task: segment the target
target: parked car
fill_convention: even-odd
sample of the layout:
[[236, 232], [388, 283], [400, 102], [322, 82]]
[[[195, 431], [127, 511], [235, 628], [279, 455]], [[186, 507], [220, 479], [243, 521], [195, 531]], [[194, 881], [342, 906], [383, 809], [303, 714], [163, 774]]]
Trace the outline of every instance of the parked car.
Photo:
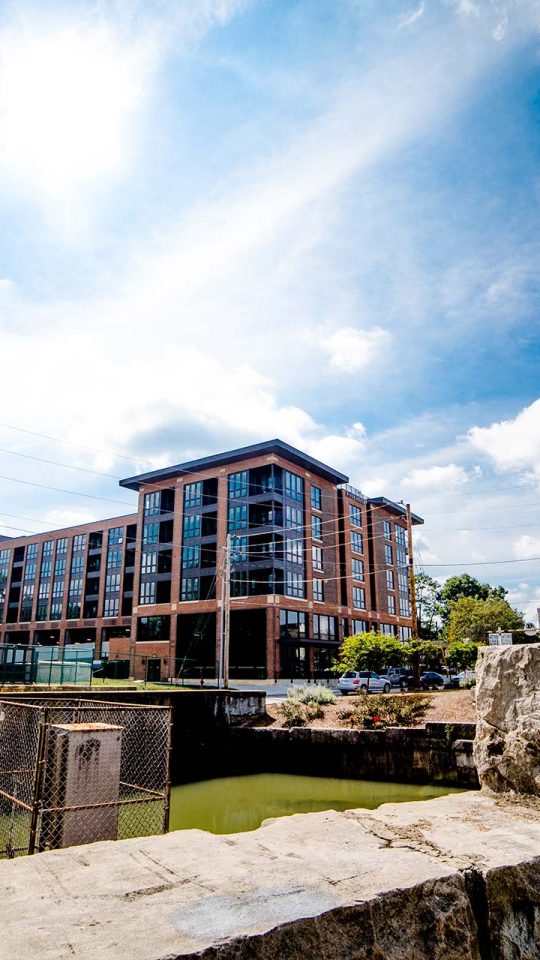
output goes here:
[[420, 676], [420, 686], [424, 689], [442, 689], [446, 686], [449, 685], [450, 679], [439, 673], [432, 671], [427, 671]]
[[343, 696], [347, 695], [351, 693], [357, 693], [366, 694], [370, 692], [380, 692], [389, 693], [391, 689], [391, 684], [388, 678], [381, 677], [376, 673], [372, 671], [347, 671], [340, 678], [338, 684], [338, 688]]
[[403, 690], [407, 689], [409, 684], [413, 678], [413, 674], [410, 668], [402, 667], [390, 667], [385, 673], [383, 678], [388, 679], [392, 686], [393, 687], [398, 687]]
[[452, 687], [459, 687], [465, 685], [474, 684], [476, 681], [476, 676], [475, 671], [471, 670], [465, 670], [460, 673], [456, 675], [451, 677], [451, 683]]

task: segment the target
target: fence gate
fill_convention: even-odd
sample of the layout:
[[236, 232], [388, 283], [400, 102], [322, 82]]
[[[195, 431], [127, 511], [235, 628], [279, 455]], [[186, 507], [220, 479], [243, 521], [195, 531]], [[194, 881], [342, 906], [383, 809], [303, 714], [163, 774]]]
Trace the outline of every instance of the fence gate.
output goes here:
[[118, 839], [164, 833], [168, 829], [170, 794], [171, 708], [81, 700], [35, 700], [30, 702], [0, 701], [0, 859], [104, 839]]

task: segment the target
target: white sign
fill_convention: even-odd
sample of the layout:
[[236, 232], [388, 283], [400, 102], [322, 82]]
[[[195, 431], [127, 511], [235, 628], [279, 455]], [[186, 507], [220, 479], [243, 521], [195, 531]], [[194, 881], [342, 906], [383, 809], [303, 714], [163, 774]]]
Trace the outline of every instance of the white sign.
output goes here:
[[512, 633], [496, 632], [491, 632], [488, 636], [490, 645], [512, 645]]

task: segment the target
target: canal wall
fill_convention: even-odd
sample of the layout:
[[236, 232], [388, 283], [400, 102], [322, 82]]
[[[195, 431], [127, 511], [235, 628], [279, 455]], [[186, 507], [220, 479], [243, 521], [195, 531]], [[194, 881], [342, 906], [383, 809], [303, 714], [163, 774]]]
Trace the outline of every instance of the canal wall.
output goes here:
[[219, 753], [219, 767], [230, 774], [276, 772], [358, 779], [363, 778], [418, 784], [437, 783], [474, 788], [478, 787], [478, 779], [473, 757], [474, 723], [427, 723], [425, 727], [360, 730], [310, 728], [232, 728], [222, 735]]
[[312, 957], [341, 960], [540, 960], [540, 808], [476, 791], [421, 802], [385, 805], [374, 811], [358, 810], [299, 815], [266, 822], [258, 831], [219, 837], [193, 829], [162, 836], [99, 843], [0, 863], [0, 893], [2, 900], [2, 956], [9, 960], [205, 960], [305, 960]]

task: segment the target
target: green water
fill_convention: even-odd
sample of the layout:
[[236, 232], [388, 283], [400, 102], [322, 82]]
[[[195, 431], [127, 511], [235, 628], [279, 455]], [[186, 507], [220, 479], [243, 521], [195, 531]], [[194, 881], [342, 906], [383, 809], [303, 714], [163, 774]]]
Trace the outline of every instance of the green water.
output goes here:
[[248, 831], [258, 828], [263, 820], [299, 813], [322, 811], [330, 809], [339, 811], [359, 807], [374, 809], [383, 803], [425, 800], [461, 791], [455, 788], [353, 780], [270, 773], [210, 780], [174, 787], [171, 793], [170, 830], [197, 828], [217, 834], [224, 834]]

